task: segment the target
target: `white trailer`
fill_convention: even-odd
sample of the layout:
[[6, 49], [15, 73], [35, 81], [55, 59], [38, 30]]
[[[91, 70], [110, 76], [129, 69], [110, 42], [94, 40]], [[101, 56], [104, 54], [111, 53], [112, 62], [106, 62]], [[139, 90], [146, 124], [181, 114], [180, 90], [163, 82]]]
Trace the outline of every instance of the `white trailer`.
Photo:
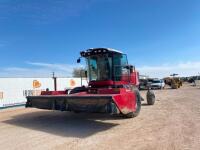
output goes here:
[[[40, 94], [42, 90], [46, 90], [47, 88], [50, 90], [54, 90], [54, 80], [51, 78], [0, 78], [0, 109], [2, 108], [11, 107], [9, 106], [24, 105], [26, 102], [26, 96], [29, 96], [40, 95]], [[84, 80], [83, 78], [82, 83], [80, 78], [57, 78], [57, 88], [58, 92], [60, 90], [71, 89], [75, 87], [83, 85], [87, 85], [87, 82], [85, 78]]]

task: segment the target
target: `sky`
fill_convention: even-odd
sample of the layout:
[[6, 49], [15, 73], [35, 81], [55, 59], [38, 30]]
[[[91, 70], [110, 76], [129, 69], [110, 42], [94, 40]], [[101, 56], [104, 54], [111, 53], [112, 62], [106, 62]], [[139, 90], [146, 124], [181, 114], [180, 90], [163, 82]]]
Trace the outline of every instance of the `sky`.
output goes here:
[[135, 66], [138, 71], [142, 74], [160, 78], [168, 76], [173, 73], [177, 73], [181, 76], [186, 76], [197, 75], [200, 71], [200, 0], [0, 0], [0, 67], [0, 77], [50, 77], [53, 71], [59, 76], [70, 76], [74, 67], [80, 67], [80, 65], [76, 64], [76, 60], [79, 56], [79, 52], [86, 49], [94, 47], [107, 47], [116, 49], [122, 51], [128, 55], [129, 63]]

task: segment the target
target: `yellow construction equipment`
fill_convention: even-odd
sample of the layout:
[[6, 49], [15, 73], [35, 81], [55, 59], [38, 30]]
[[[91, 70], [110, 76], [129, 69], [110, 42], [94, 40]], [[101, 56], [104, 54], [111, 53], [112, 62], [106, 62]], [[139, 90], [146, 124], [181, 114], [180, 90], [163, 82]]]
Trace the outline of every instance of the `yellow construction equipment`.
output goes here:
[[182, 82], [179, 77], [166, 77], [165, 79], [164, 77], [165, 84], [169, 85], [172, 89], [177, 89], [181, 87], [182, 86]]

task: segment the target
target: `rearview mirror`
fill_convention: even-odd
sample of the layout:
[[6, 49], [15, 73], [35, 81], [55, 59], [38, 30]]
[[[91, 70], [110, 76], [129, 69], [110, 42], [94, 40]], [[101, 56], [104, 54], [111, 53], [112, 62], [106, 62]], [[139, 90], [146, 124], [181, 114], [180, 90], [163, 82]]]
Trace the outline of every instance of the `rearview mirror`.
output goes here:
[[80, 63], [81, 61], [81, 59], [79, 57], [77, 60], [77, 63]]

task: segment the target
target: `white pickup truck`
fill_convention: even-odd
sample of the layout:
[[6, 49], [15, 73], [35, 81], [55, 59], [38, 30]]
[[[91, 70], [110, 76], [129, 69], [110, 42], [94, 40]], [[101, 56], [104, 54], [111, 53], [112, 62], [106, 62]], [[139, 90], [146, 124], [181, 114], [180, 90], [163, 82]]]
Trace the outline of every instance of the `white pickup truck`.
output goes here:
[[164, 89], [165, 85], [165, 84], [164, 80], [158, 79], [153, 79], [151, 85], [151, 89]]

